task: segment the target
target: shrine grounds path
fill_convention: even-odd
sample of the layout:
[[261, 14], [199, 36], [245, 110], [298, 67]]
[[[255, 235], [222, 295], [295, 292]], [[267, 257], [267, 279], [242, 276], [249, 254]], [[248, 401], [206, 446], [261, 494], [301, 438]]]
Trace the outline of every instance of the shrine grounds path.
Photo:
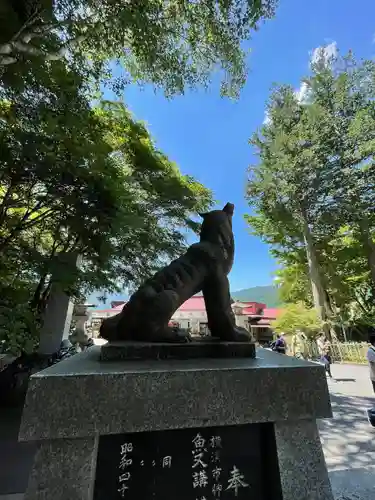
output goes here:
[[333, 364], [332, 369], [333, 380], [328, 380], [334, 418], [320, 421], [319, 425], [320, 433], [327, 464], [334, 493], [337, 500], [375, 500], [375, 428], [370, 427], [364, 410], [375, 406], [375, 397], [369, 377], [369, 370], [367, 366]]
[[[365, 410], [375, 405], [375, 398], [373, 394], [367, 366], [343, 365], [336, 364], [332, 366], [333, 381], [328, 380], [334, 416], [332, 420], [319, 421], [320, 433], [332, 485], [336, 500], [375, 500], [375, 428], [370, 427], [365, 414]], [[27, 479], [35, 448], [28, 443], [16, 443], [21, 411], [0, 409], [0, 500], [23, 500], [23, 496], [27, 483]]]

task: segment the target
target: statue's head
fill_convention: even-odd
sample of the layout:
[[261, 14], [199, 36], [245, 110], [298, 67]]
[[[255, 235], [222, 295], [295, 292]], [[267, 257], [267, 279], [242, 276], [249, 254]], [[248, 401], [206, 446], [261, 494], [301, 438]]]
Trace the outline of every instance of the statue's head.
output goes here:
[[218, 245], [222, 251], [223, 258], [226, 272], [229, 273], [233, 263], [234, 253], [234, 241], [232, 227], [232, 219], [234, 211], [234, 205], [230, 203], [227, 203], [222, 210], [216, 210], [202, 214], [200, 214], [203, 219], [200, 235], [200, 242], [209, 242]]

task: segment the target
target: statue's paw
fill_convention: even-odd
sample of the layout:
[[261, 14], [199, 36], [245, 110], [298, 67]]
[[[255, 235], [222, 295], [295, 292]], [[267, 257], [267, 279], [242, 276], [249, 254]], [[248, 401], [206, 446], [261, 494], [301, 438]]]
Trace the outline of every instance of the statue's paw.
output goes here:
[[229, 329], [224, 332], [219, 332], [221, 333], [216, 335], [221, 341], [228, 342], [251, 342], [253, 339], [252, 334], [244, 328], [240, 327], [235, 327], [230, 329]]
[[252, 334], [244, 328], [240, 327], [236, 327], [234, 330], [233, 342], [251, 342], [253, 339]]
[[161, 332], [158, 332], [157, 336], [152, 340], [156, 342], [177, 343], [186, 343], [192, 341], [192, 337], [188, 331], [177, 328], [171, 328], [167, 328]]

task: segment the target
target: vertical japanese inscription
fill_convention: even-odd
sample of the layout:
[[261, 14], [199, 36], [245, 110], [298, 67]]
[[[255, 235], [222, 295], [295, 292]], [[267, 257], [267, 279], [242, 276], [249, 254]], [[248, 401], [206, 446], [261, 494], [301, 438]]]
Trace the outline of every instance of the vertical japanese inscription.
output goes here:
[[[199, 433], [192, 439], [193, 448], [192, 453], [193, 457], [192, 466], [192, 471], [193, 488], [198, 493], [195, 500], [206, 500], [208, 499], [219, 500], [224, 492], [231, 494], [235, 497], [238, 497], [240, 488], [245, 488], [249, 487], [245, 480], [244, 476], [235, 464], [230, 471], [227, 471], [226, 476], [230, 476], [225, 480], [221, 461], [222, 443], [222, 439], [220, 435], [213, 435], [207, 440]], [[204, 492], [200, 489], [210, 487], [210, 492], [207, 496], [199, 494]], [[227, 483], [225, 488], [223, 488], [223, 481]]]
[[192, 462], [192, 480], [193, 488], [205, 488], [208, 484], [208, 478], [206, 468], [207, 470], [208, 465], [204, 456], [205, 452], [207, 454], [206, 441], [199, 432], [192, 440], [193, 447], [192, 454], [193, 457]]
[[237, 498], [238, 492], [240, 488], [245, 488], [250, 486], [245, 482], [244, 477], [244, 476], [235, 465], [234, 465], [230, 473], [230, 476], [226, 490], [232, 490]]
[[[255, 425], [160, 431], [106, 436], [100, 438], [95, 486], [95, 500], [176, 500], [248, 500], [253, 497], [259, 500], [265, 500], [271, 497], [275, 500], [281, 500], [280, 485], [270, 489], [268, 485], [263, 483], [264, 467], [269, 465], [271, 473], [266, 475], [279, 482], [278, 470], [273, 468], [275, 463], [265, 459], [260, 447], [262, 440], [260, 432], [263, 424]], [[271, 433], [273, 427], [268, 427]]]
[[130, 455], [133, 451], [133, 444], [130, 442], [126, 442], [121, 445], [120, 454], [120, 461], [119, 465], [120, 473], [118, 478], [119, 486], [117, 491], [121, 494], [121, 498], [125, 498], [125, 493], [129, 488], [129, 484], [128, 482], [131, 478], [131, 474], [130, 470], [133, 460]]
[[170, 456], [164, 456], [162, 460], [162, 468], [171, 468], [172, 464], [172, 457]]
[[212, 494], [215, 499], [219, 499], [221, 495], [222, 491], [221, 477], [222, 473], [221, 460], [221, 452], [222, 444], [220, 435], [215, 435], [210, 438], [209, 444], [210, 443], [211, 458], [212, 468], [211, 472], [212, 480]]

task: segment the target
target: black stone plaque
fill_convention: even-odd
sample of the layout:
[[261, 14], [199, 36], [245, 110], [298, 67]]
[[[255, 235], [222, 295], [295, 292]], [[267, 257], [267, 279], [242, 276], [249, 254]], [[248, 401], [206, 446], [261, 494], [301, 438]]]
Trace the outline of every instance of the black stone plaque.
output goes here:
[[94, 500], [223, 500], [282, 500], [273, 424], [251, 424], [235, 426], [198, 428], [101, 436], [99, 442], [94, 496]]

